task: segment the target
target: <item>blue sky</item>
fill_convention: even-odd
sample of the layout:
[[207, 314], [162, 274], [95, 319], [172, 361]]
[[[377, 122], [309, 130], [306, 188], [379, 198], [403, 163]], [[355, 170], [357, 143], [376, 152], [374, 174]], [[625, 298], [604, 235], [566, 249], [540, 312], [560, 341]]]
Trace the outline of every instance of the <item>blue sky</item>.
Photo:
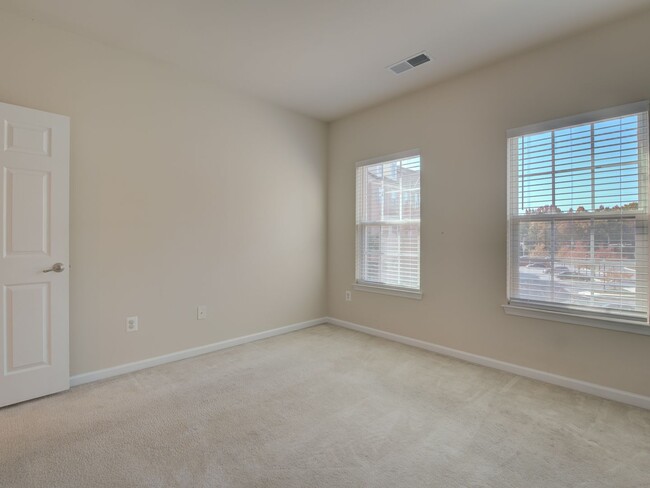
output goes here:
[[564, 212], [581, 206], [590, 211], [601, 207], [611, 207], [638, 201], [639, 169], [639, 116], [633, 115], [582, 125], [520, 137], [518, 152], [519, 165], [518, 178], [518, 208], [521, 214], [527, 210], [553, 204]]

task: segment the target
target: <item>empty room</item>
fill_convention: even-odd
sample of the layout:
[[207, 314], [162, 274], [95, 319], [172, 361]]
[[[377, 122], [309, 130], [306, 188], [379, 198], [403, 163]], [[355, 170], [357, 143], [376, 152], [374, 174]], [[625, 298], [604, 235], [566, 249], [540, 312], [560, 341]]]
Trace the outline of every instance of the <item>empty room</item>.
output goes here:
[[650, 0], [0, 0], [0, 488], [314, 488], [318, 487], [447, 488], [650, 488], [650, 167]]

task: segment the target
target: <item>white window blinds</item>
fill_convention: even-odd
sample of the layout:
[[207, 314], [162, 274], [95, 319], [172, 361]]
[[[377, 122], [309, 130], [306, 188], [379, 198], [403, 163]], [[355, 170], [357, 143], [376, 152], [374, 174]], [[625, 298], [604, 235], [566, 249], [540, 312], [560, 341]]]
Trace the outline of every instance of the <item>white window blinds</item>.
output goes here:
[[358, 164], [356, 176], [356, 280], [358, 284], [416, 291], [420, 290], [420, 157], [418, 152], [412, 151], [398, 156]]
[[557, 311], [644, 323], [648, 324], [648, 102], [643, 102], [509, 131], [508, 143], [509, 175], [508, 241], [508, 297], [510, 303]]

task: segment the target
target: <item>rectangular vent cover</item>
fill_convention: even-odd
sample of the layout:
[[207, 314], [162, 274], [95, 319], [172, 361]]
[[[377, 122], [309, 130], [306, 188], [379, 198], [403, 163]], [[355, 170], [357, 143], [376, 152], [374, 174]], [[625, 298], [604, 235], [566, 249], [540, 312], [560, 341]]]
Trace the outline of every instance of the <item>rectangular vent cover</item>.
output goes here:
[[388, 67], [393, 73], [397, 74], [401, 74], [414, 68], [430, 61], [431, 59], [429, 55], [423, 52], [394, 64]]

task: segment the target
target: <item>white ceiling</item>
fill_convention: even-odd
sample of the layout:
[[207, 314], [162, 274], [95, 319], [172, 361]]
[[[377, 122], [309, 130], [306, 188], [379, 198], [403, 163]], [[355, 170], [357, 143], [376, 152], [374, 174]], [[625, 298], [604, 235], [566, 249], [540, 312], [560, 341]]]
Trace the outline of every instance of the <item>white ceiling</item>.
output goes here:
[[[20, 14], [111, 44], [175, 64], [196, 74], [323, 120], [332, 120], [357, 110], [585, 28], [650, 7], [649, 0], [0, 0], [0, 9]], [[385, 69], [389, 65], [424, 50], [432, 56], [433, 61], [398, 77]]]

